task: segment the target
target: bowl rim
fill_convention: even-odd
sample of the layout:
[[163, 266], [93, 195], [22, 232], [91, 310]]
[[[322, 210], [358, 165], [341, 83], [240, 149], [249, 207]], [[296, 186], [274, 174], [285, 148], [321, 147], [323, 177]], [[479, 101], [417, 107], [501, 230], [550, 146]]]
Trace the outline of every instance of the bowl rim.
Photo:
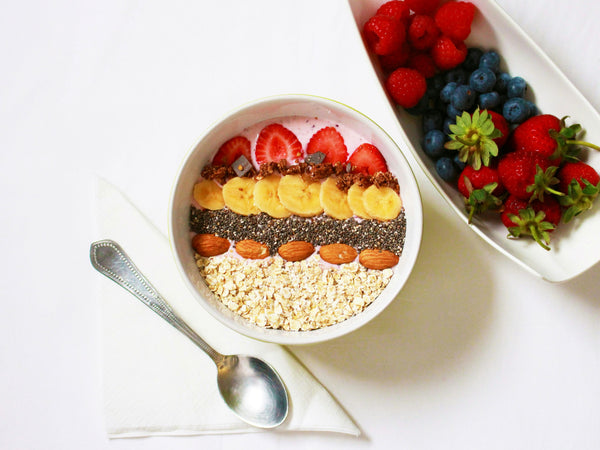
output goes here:
[[[374, 120], [355, 108], [342, 102], [324, 96], [308, 94], [277, 94], [258, 98], [245, 102], [224, 114], [207, 127], [186, 153], [177, 170], [177, 174], [171, 188], [168, 219], [168, 236], [171, 253], [181, 277], [194, 298], [207, 312], [224, 325], [246, 336], [262, 341], [280, 344], [301, 345], [327, 341], [347, 334], [361, 327], [378, 315], [398, 296], [413, 270], [420, 250], [423, 232], [423, 210], [421, 193], [414, 173], [402, 149], [386, 131]], [[393, 275], [388, 286], [375, 300], [372, 304], [360, 313], [337, 324], [315, 330], [303, 331], [292, 331], [267, 329], [250, 323], [233, 312], [240, 320], [224, 316], [223, 311], [218, 311], [199, 291], [190, 278], [183, 264], [176, 238], [176, 207], [178, 188], [182, 180], [184, 170], [204, 140], [227, 120], [270, 102], [294, 102], [315, 103], [322, 107], [331, 108], [343, 114], [348, 114], [369, 128], [375, 130], [380, 137], [386, 141], [394, 152], [393, 158], [398, 159], [398, 164], [406, 179], [400, 187], [410, 184], [411, 201], [410, 226], [407, 222], [407, 237], [412, 237], [408, 247], [406, 238], [402, 256], [404, 270]], [[389, 293], [378, 302], [388, 288], [394, 288], [393, 294]]]

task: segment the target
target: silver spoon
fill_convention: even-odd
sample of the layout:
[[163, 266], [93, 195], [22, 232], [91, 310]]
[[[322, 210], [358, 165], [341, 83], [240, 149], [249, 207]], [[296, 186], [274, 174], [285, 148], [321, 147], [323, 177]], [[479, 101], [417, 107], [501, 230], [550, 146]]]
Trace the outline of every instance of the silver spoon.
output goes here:
[[222, 355], [211, 347], [201, 338], [179, 317], [175, 313], [170, 306], [137, 268], [129, 257], [116, 242], [107, 240], [91, 243], [90, 258], [94, 268], [127, 290], [170, 324], [188, 337], [214, 361], [218, 369], [217, 378], [219, 390], [225, 402], [240, 419], [254, 426], [264, 428], [273, 428], [284, 422], [288, 412], [288, 397], [286, 389], [280, 377], [271, 366], [256, 357], [237, 355]]

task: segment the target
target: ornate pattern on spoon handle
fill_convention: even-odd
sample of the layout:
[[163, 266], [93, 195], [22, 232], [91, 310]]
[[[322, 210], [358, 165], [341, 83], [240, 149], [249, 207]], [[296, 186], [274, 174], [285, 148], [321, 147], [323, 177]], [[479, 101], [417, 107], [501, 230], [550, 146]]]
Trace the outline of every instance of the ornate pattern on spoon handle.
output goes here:
[[214, 362], [218, 364], [223, 360], [223, 356], [211, 347], [190, 328], [173, 310], [141, 272], [137, 268], [131, 259], [117, 243], [111, 240], [103, 240], [92, 243], [90, 249], [90, 257], [93, 267], [101, 273], [131, 293], [171, 325], [183, 333], [212, 358]]

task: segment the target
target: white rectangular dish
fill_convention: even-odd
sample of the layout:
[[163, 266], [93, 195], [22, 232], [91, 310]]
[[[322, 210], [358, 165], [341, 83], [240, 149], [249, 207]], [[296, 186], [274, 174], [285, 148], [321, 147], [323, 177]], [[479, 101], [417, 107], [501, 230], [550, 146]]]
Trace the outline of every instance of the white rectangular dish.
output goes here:
[[[567, 224], [561, 223], [551, 237], [551, 250], [547, 252], [530, 239], [507, 239], [507, 230], [500, 221], [485, 221], [475, 218], [469, 226], [462, 195], [450, 184], [444, 181], [437, 175], [433, 161], [422, 152], [420, 141], [422, 136], [419, 118], [410, 115], [390, 100], [390, 108], [397, 117], [401, 135], [427, 177], [467, 226], [500, 252], [531, 272], [551, 282], [565, 281], [579, 275], [600, 261], [600, 207], [596, 205]], [[600, 143], [600, 115], [548, 57], [496, 3], [490, 0], [471, 0], [478, 10], [473, 22], [471, 34], [466, 42], [468, 47], [476, 46], [485, 50], [492, 49], [500, 53], [504, 70], [515, 76], [521, 76], [527, 81], [530, 94], [542, 113], [552, 114], [558, 117], [570, 116], [568, 123], [579, 123], [586, 130], [585, 141]], [[386, 0], [348, 0], [357, 26], [357, 31], [361, 34], [363, 25]], [[600, 172], [600, 152], [584, 149], [587, 163]], [[374, 56], [369, 54], [376, 75], [383, 90], [385, 78]]]

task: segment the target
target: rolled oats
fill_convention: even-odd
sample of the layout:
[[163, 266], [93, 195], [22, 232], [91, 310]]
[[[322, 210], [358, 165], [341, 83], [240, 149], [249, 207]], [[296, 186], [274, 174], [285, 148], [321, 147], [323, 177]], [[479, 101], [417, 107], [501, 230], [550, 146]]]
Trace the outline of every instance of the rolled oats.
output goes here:
[[209, 288], [226, 307], [260, 327], [298, 331], [306, 331], [326, 327], [343, 321], [359, 313], [369, 306], [387, 285], [393, 274], [392, 270], [369, 270], [355, 262], [343, 264], [336, 268], [323, 267], [319, 257], [315, 254], [306, 260], [298, 262], [287, 262], [277, 255], [263, 260], [243, 260], [227, 254], [213, 259], [196, 256], [196, 263]]

